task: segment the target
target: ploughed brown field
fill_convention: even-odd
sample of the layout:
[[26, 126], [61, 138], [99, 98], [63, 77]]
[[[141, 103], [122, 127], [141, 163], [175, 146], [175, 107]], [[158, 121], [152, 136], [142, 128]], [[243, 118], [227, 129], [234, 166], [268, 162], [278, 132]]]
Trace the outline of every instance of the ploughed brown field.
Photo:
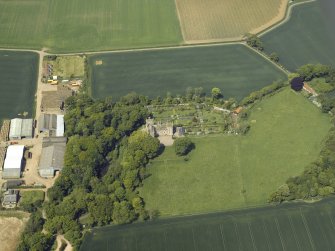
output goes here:
[[239, 40], [247, 33], [257, 33], [265, 29], [282, 20], [285, 16], [288, 0], [206, 0], [176, 0], [176, 4], [181, 24], [183, 35], [186, 43], [220, 41]]

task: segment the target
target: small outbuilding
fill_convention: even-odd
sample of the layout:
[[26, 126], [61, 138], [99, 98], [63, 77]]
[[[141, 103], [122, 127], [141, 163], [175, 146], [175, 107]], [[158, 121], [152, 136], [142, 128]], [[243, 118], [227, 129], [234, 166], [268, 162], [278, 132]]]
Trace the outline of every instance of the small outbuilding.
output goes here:
[[304, 86], [304, 82], [303, 78], [299, 77], [296, 77], [292, 79], [291, 82], [291, 88], [296, 91], [300, 91], [302, 90]]
[[24, 145], [12, 145], [7, 148], [6, 158], [5, 156], [5, 158], [3, 171], [2, 176], [3, 179], [17, 179], [21, 177], [21, 171], [22, 163], [24, 152]]
[[11, 189], [4, 193], [4, 196], [2, 202], [2, 206], [5, 208], [15, 208], [18, 202], [19, 196], [19, 191]]

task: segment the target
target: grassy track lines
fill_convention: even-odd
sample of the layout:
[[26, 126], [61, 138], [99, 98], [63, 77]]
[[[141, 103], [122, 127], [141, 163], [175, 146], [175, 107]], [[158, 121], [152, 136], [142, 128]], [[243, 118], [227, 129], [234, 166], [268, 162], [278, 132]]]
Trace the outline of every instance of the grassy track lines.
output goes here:
[[39, 59], [38, 54], [29, 52], [0, 51], [0, 122], [2, 119], [16, 117], [24, 112], [28, 112], [28, 117], [32, 117], [34, 110], [34, 97], [36, 89], [38, 72], [38, 63]]
[[[242, 45], [221, 45], [219, 46], [214, 46], [190, 48], [172, 49], [153, 51], [127, 52], [121, 53], [100, 54], [89, 57], [89, 63], [91, 71], [92, 93], [94, 98], [102, 98], [110, 95], [116, 98], [120, 97], [132, 91], [153, 97], [158, 95], [165, 96], [168, 91], [174, 94], [184, 94], [188, 87], [203, 87], [208, 94], [213, 87], [218, 87], [222, 89], [223, 93], [226, 98], [233, 97], [240, 99], [247, 95], [251, 92], [259, 89], [279, 79], [285, 79], [287, 78], [283, 72], [251, 50]], [[102, 65], [97, 65], [96, 62], [102, 60]]]
[[334, 25], [332, 15], [327, 15], [327, 11], [324, 10], [329, 0], [307, 3], [293, 7], [292, 14], [289, 21], [270, 32], [265, 34], [262, 38], [266, 52], [270, 53], [275, 52], [280, 56], [280, 63], [287, 67], [291, 71], [293, 71], [304, 64], [311, 63], [320, 63], [335, 66], [335, 49], [334, 51], [335, 37], [333, 27]]
[[0, 47], [33, 48], [39, 48], [46, 47], [56, 52], [71, 52], [106, 50], [111, 49], [160, 46], [164, 45], [179, 44], [182, 40], [174, 2], [170, 0], [150, 0], [146, 1], [130, 0], [98, 0], [94, 1], [86, 0], [44, 0], [8, 1], [0, 0]]
[[[299, 251], [310, 250], [331, 250], [335, 244], [334, 236], [335, 231], [329, 218], [334, 218], [335, 204], [334, 197], [315, 204], [306, 205], [302, 203], [288, 204], [277, 207], [260, 208], [231, 212], [185, 217], [165, 219], [147, 223], [134, 224], [126, 226], [97, 228], [86, 237], [81, 249], [83, 251], [96, 249], [109, 251], [152, 250], [186, 250], [261, 250], [295, 250]], [[322, 229], [318, 227], [322, 224]]]

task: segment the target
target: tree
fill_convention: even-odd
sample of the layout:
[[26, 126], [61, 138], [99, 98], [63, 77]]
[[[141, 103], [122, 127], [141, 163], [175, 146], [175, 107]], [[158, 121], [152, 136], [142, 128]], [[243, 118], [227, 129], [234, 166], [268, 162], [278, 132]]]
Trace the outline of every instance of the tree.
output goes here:
[[135, 217], [135, 214], [132, 208], [128, 202], [127, 201], [124, 201], [120, 202], [114, 202], [114, 208], [112, 216], [113, 223], [118, 224], [122, 224], [129, 223], [133, 221]]
[[220, 89], [216, 87], [214, 87], [211, 92], [212, 93], [212, 97], [215, 99], [219, 99], [223, 97], [222, 93]]
[[275, 62], [279, 62], [279, 57], [277, 53], [273, 52], [274, 53], [271, 53], [269, 57], [270, 57], [271, 60]]
[[184, 138], [177, 138], [174, 142], [175, 151], [177, 155], [182, 156], [187, 155], [190, 151], [194, 149], [195, 147], [194, 143], [188, 138], [186, 137], [182, 137]]
[[260, 38], [253, 34], [247, 34], [246, 37], [247, 37], [246, 41], [248, 45], [258, 50], [262, 51], [264, 49], [263, 44], [260, 39]]

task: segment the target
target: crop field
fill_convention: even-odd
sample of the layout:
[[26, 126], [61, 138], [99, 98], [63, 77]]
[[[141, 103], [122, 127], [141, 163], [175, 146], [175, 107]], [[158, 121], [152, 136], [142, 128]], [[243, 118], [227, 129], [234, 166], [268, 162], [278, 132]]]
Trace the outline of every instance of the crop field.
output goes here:
[[299, 251], [314, 250], [332, 250], [335, 245], [335, 228], [334, 224], [335, 218], [335, 202], [333, 198], [313, 204], [295, 203], [272, 207], [268, 207], [237, 211], [167, 219], [124, 226], [99, 228], [93, 230], [91, 234], [86, 237], [80, 251], [91, 251], [95, 250], [110, 251], [131, 251], [182, 250], [186, 251], [190, 250], [260, 250], [295, 250]]
[[34, 98], [36, 90], [38, 73], [38, 64], [39, 58], [38, 54], [29, 52], [23, 52], [1, 51], [0, 49], [0, 121], [7, 118], [13, 118], [18, 116], [18, 114], [23, 114], [24, 112], [28, 112], [28, 117], [32, 117], [34, 112]]
[[15, 251], [20, 239], [20, 235], [24, 229], [25, 225], [29, 218], [29, 214], [24, 212], [16, 211], [4, 211], [0, 212], [0, 251]]
[[206, 42], [226, 40], [239, 40], [247, 33], [251, 32], [256, 33], [282, 20], [285, 15], [288, 0], [256, 0], [252, 1], [246, 0], [230, 0], [226, 1], [218, 0], [175, 0], [181, 23], [182, 31], [184, 38], [187, 43], [198, 42]]
[[43, 0], [27, 0], [23, 1], [17, 0], [0, 0], [0, 47], [48, 48], [56, 52], [103, 50], [123, 48], [142, 47], [177, 44], [182, 43], [182, 38], [174, 1], [168, 0], [149, 0], [145, 1], [131, 0], [98, 0], [94, 1], [88, 0], [59, 0], [55, 1]]
[[282, 64], [292, 72], [302, 65], [309, 63], [320, 63], [335, 66], [335, 36], [334, 23], [335, 19], [333, 13], [335, 6], [334, 0], [324, 0], [314, 2], [302, 4], [293, 8], [291, 17], [289, 21], [270, 32], [265, 34], [261, 38], [264, 43], [265, 51], [268, 53], [276, 52], [279, 56], [281, 65]]
[[301, 95], [287, 88], [277, 94], [262, 101], [255, 106], [250, 114], [251, 128], [246, 136], [239, 136], [217, 135], [192, 138], [196, 147], [189, 155], [188, 161], [176, 156], [173, 147], [167, 147], [162, 155], [153, 161], [147, 171], [152, 175], [144, 181], [144, 185], [140, 189], [140, 194], [145, 200], [147, 209], [156, 209], [163, 215], [175, 215], [210, 212], [265, 204], [270, 195], [291, 176], [295, 176], [301, 173], [308, 164], [316, 160], [321, 149], [323, 140], [331, 127], [330, 117], [321, 113], [317, 108]]
[[208, 95], [213, 87], [220, 87], [225, 97], [234, 97], [238, 99], [242, 98], [251, 92], [259, 89], [279, 79], [287, 79], [286, 75], [271, 63], [265, 60], [256, 53], [243, 45], [221, 45], [219, 46], [207, 46], [201, 47], [130, 52], [101, 54], [90, 56], [88, 60], [89, 64], [91, 79], [91, 92], [94, 98], [102, 98], [108, 96], [112, 96], [118, 98], [132, 91], [152, 97], [155, 97], [159, 95], [164, 96], [169, 92], [173, 94], [184, 94], [188, 87], [203, 87]]

